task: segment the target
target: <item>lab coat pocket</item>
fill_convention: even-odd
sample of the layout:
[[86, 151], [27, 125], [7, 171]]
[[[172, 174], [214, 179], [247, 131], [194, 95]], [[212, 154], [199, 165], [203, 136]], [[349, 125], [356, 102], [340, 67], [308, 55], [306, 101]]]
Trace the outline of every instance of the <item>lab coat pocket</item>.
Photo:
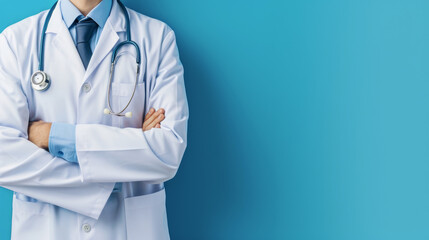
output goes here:
[[130, 127], [141, 128], [143, 119], [145, 95], [145, 87], [144, 83], [138, 83], [133, 97], [133, 93], [135, 83], [131, 83], [113, 82], [111, 88], [112, 93], [111, 96], [112, 97], [111, 102], [113, 111], [118, 112], [120, 111], [128, 105], [128, 107], [121, 114], [125, 114], [130, 111], [132, 117], [130, 118], [122, 116], [112, 116], [112, 122], [113, 126], [120, 127]]
[[[15, 193], [13, 199], [13, 209], [14, 213], [25, 214], [31, 214], [43, 215], [46, 211], [48, 206], [46, 203], [38, 201], [22, 200], [16, 196], [20, 193]], [[31, 199], [31, 198], [26, 197], [26, 198]]]
[[50, 206], [43, 202], [34, 202], [18, 199], [14, 193], [13, 202], [12, 227], [12, 239], [26, 240], [27, 239], [34, 239], [38, 237], [33, 235], [34, 232], [49, 232], [50, 226], [49, 218], [48, 214], [46, 214], [49, 210]]
[[125, 200], [126, 223], [127, 227], [127, 240], [138, 240], [142, 239], [147, 240], [166, 240], [170, 239], [169, 235], [166, 211], [165, 198], [165, 189], [160, 190], [160, 191], [150, 194], [127, 198]]

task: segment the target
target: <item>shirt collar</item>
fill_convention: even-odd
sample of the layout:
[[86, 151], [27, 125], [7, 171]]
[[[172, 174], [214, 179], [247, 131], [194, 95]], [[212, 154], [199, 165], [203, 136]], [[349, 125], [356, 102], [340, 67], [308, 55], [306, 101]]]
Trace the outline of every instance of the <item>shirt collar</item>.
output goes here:
[[[108, 17], [109, 17], [112, 5], [112, 0], [102, 0], [95, 8], [91, 10], [87, 16], [94, 20], [100, 28], [103, 28], [105, 24]], [[60, 7], [63, 19], [67, 27], [69, 29], [77, 18], [79, 20], [85, 17], [83, 15], [69, 0], [60, 0]]]

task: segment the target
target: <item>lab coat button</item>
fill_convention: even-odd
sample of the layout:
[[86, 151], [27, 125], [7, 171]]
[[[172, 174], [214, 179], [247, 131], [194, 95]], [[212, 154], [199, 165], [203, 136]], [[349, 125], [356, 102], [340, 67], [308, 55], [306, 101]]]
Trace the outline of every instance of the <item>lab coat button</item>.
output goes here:
[[89, 233], [91, 230], [91, 226], [89, 224], [85, 224], [82, 226], [82, 230], [87, 233]]
[[85, 92], [89, 92], [91, 89], [91, 85], [89, 83], [85, 83], [83, 86], [83, 88]]

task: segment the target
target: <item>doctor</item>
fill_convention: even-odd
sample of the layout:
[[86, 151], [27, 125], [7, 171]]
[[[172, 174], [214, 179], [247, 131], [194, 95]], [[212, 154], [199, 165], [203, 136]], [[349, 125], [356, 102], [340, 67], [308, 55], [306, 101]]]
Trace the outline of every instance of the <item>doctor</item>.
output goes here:
[[[74, 240], [81, 239], [119, 240], [150, 239], [158, 240], [169, 239], [166, 211], [164, 182], [175, 176], [186, 148], [188, 111], [183, 75], [183, 68], [179, 58], [174, 31], [164, 23], [126, 8], [117, 0], [60, 0], [52, 9], [51, 15], [46, 11], [23, 20], [5, 29], [0, 36], [0, 185], [14, 191], [12, 225], [12, 239]], [[127, 39], [136, 42], [118, 48]], [[46, 79], [41, 75], [33, 75], [39, 71], [46, 73]]]

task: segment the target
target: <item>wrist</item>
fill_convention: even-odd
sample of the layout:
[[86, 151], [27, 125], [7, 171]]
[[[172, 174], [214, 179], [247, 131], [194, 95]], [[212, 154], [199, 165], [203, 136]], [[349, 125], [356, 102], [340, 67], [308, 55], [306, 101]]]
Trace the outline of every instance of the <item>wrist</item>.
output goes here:
[[47, 149], [49, 149], [49, 140], [50, 132], [52, 124], [53, 123], [47, 122], [46, 121], [43, 125], [43, 131], [44, 135], [43, 135], [42, 148]]

